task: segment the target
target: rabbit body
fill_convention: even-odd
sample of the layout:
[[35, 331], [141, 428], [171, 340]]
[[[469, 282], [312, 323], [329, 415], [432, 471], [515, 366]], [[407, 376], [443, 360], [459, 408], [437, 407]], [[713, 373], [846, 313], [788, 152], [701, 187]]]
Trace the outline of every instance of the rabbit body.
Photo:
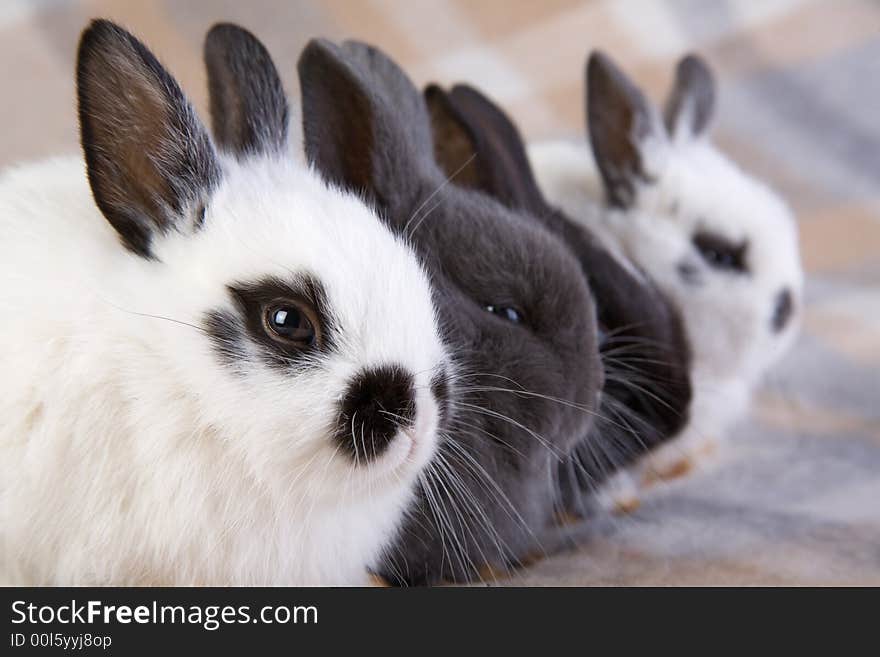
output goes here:
[[[364, 584], [369, 566], [393, 538], [420, 471], [435, 452], [440, 411], [430, 385], [447, 371], [428, 280], [412, 252], [356, 197], [332, 188], [282, 154], [283, 128], [276, 148], [258, 148], [237, 157], [215, 152], [171, 80], [154, 87], [155, 61], [135, 39], [107, 21], [97, 21], [84, 35], [80, 58], [81, 110], [90, 94], [89, 57], [105, 57], [101, 70], [122, 71], [141, 107], [155, 101], [179, 123], [189, 138], [183, 143], [142, 116], [130, 124], [144, 130], [143, 149], [154, 156], [144, 165], [132, 151], [109, 169], [94, 157], [104, 111], [95, 99], [82, 117], [86, 158], [56, 159], [7, 171], [0, 179], [0, 370], [0, 471], [0, 530], [4, 547], [0, 576], [4, 584], [250, 585]], [[176, 178], [166, 177], [169, 162], [158, 156], [175, 145], [187, 167]], [[181, 186], [206, 161], [213, 174], [191, 189]], [[110, 177], [134, 163], [142, 167], [120, 183]], [[121, 128], [117, 148], [124, 150], [130, 136]], [[305, 318], [287, 334], [290, 316]], [[305, 329], [313, 329], [308, 339], [294, 340]], [[385, 408], [395, 420], [378, 415]]]
[[[533, 144], [528, 151], [542, 190], [567, 213], [625, 252], [681, 310], [691, 352], [693, 397], [689, 422], [676, 440], [657, 449], [643, 465], [642, 476], [649, 479], [687, 469], [694, 461], [689, 457], [710, 448], [747, 409], [752, 392], [766, 371], [788, 350], [797, 332], [803, 285], [796, 224], [788, 207], [769, 187], [743, 172], [711, 143], [704, 133], [712, 110], [713, 87], [707, 68], [695, 58], [685, 58], [679, 66], [676, 86], [667, 108], [666, 127], [641, 93], [603, 56], [594, 54], [589, 67], [591, 149], [571, 142], [559, 141]], [[609, 129], [615, 122], [611, 115], [629, 119], [628, 128]], [[611, 143], [623, 134], [626, 145]]]

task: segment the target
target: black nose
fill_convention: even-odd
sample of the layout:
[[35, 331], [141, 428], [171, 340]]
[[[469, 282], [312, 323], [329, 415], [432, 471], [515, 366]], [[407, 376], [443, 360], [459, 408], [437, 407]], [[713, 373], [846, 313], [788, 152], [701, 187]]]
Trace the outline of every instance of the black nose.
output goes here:
[[792, 295], [789, 289], [785, 288], [778, 293], [775, 299], [774, 309], [771, 321], [772, 328], [775, 332], [779, 332], [783, 330], [793, 315], [794, 305]]
[[353, 377], [341, 402], [336, 437], [343, 450], [347, 451], [355, 463], [365, 463], [380, 457], [400, 429], [413, 426], [415, 416], [415, 394], [412, 375], [401, 366], [387, 365], [364, 370]]

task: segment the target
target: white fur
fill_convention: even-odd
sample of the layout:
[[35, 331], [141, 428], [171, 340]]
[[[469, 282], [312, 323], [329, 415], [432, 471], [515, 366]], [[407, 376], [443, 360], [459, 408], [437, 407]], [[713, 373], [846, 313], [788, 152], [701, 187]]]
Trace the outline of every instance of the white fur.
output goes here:
[[[642, 476], [669, 468], [675, 461], [706, 448], [706, 441], [723, 438], [730, 425], [746, 411], [751, 393], [764, 372], [782, 355], [794, 339], [800, 311], [803, 282], [795, 220], [783, 202], [765, 185], [744, 173], [705, 139], [688, 137], [674, 141], [654, 137], [648, 146], [647, 169], [656, 182], [639, 186], [634, 207], [626, 212], [605, 206], [600, 177], [589, 146], [567, 142], [550, 142], [531, 145], [529, 155], [540, 185], [550, 201], [608, 241], [613, 242], [656, 282], [681, 311], [692, 352], [692, 376], [693, 396], [689, 423], [676, 440], [655, 451], [640, 467]], [[691, 241], [696, 228], [707, 229], [734, 241], [747, 238], [749, 275], [712, 269], [700, 256]], [[785, 287], [791, 288], [796, 316], [780, 334], [770, 330], [775, 296]], [[697, 269], [702, 285], [688, 285], [677, 270], [683, 262]]]
[[[359, 200], [329, 188], [309, 171], [281, 160], [223, 161], [223, 180], [209, 201], [203, 229], [188, 236], [175, 232], [154, 242], [155, 261], [127, 252], [92, 200], [81, 159], [53, 160], [9, 171], [0, 177], [0, 433], [0, 529], [3, 545], [0, 579], [3, 583], [72, 585], [102, 584], [251, 585], [355, 584], [366, 582], [366, 568], [393, 536], [418, 474], [435, 450], [438, 411], [428, 390], [433, 370], [445, 360], [426, 276], [413, 255]], [[255, 353], [233, 370], [222, 365], [200, 326], [207, 310], [232, 307], [225, 285], [271, 275], [283, 278], [309, 272], [323, 284], [341, 336], [334, 354], [322, 357], [317, 368], [291, 376], [263, 364]], [[400, 433], [378, 462], [355, 468], [331, 440], [338, 402], [351, 376], [365, 366], [399, 363], [415, 376], [418, 393], [415, 430]]]

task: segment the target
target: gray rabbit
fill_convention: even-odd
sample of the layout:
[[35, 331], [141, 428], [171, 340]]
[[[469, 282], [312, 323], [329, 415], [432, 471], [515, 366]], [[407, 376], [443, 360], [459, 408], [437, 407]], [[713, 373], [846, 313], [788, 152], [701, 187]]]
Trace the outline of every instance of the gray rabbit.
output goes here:
[[[470, 580], [509, 568], [566, 544], [557, 516], [568, 507], [580, 506], [602, 478], [618, 463], [645, 449], [640, 443], [656, 441], [673, 429], [662, 427], [655, 435], [631, 436], [618, 446], [598, 430], [601, 404], [613, 382], [606, 384], [592, 283], [583, 273], [591, 250], [603, 251], [584, 234], [580, 256], [560, 238], [561, 221], [527, 203], [512, 203], [458, 183], [458, 174], [489, 180], [499, 161], [465, 142], [466, 154], [448, 174], [437, 163], [429, 106], [403, 72], [377, 49], [358, 43], [333, 44], [319, 39], [308, 44], [299, 61], [306, 156], [331, 182], [362, 194], [394, 229], [404, 231], [430, 273], [444, 337], [457, 365], [447, 391], [448, 432], [395, 547], [377, 569], [389, 582], [410, 584]], [[511, 166], [506, 172], [511, 189], [534, 187], [529, 170]], [[608, 305], [609, 335], [613, 341], [618, 319]], [[450, 122], [450, 139], [466, 138], [469, 133]], [[668, 421], [677, 426], [679, 410]]]

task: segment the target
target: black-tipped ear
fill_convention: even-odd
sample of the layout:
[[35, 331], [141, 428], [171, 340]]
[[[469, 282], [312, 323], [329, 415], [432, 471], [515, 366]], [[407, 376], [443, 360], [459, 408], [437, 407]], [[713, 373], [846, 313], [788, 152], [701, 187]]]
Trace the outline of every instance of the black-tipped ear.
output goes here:
[[289, 113], [288, 104], [281, 80], [268, 52], [261, 42], [247, 30], [232, 24], [221, 23], [214, 26], [207, 34], [204, 45], [204, 59], [207, 69], [213, 133], [219, 147], [238, 156], [270, 152], [281, 152], [286, 148]]
[[547, 205], [539, 189], [527, 157], [523, 140], [515, 125], [501, 109], [476, 89], [466, 85], [456, 85], [448, 95], [436, 85], [426, 88], [425, 96], [431, 115], [436, 158], [449, 177], [455, 175], [454, 183], [479, 189], [495, 197], [509, 207], [524, 209], [540, 216], [547, 212]]
[[197, 225], [209, 193], [219, 180], [220, 171], [210, 138], [177, 84], [145, 46], [128, 32], [107, 20], [96, 20], [82, 34], [78, 52], [77, 82], [81, 136], [90, 185], [97, 205], [130, 250], [145, 257], [151, 257], [151, 242], [155, 234], [163, 234], [173, 229], [184, 230]]
[[681, 136], [695, 138], [701, 136], [707, 131], [714, 113], [715, 99], [715, 84], [713, 75], [705, 62], [698, 55], [690, 54], [681, 59], [677, 65], [675, 82], [665, 107], [664, 116], [666, 127], [670, 134], [677, 138]]
[[592, 147], [603, 181], [608, 202], [613, 206], [627, 208], [635, 201], [638, 185], [651, 180], [651, 176], [645, 167], [643, 147], [652, 136], [666, 138], [662, 133], [662, 126], [649, 102], [641, 92], [607, 56], [600, 52], [594, 52], [589, 59], [587, 67], [587, 122]]
[[340, 46], [319, 38], [310, 42], [302, 53], [298, 64], [302, 101], [304, 147], [308, 160], [330, 181], [342, 188], [364, 195], [382, 208], [404, 207], [407, 198], [426, 176], [439, 175], [433, 156], [429, 118], [422, 98], [409, 79], [397, 65], [379, 50], [365, 44], [349, 41]]

